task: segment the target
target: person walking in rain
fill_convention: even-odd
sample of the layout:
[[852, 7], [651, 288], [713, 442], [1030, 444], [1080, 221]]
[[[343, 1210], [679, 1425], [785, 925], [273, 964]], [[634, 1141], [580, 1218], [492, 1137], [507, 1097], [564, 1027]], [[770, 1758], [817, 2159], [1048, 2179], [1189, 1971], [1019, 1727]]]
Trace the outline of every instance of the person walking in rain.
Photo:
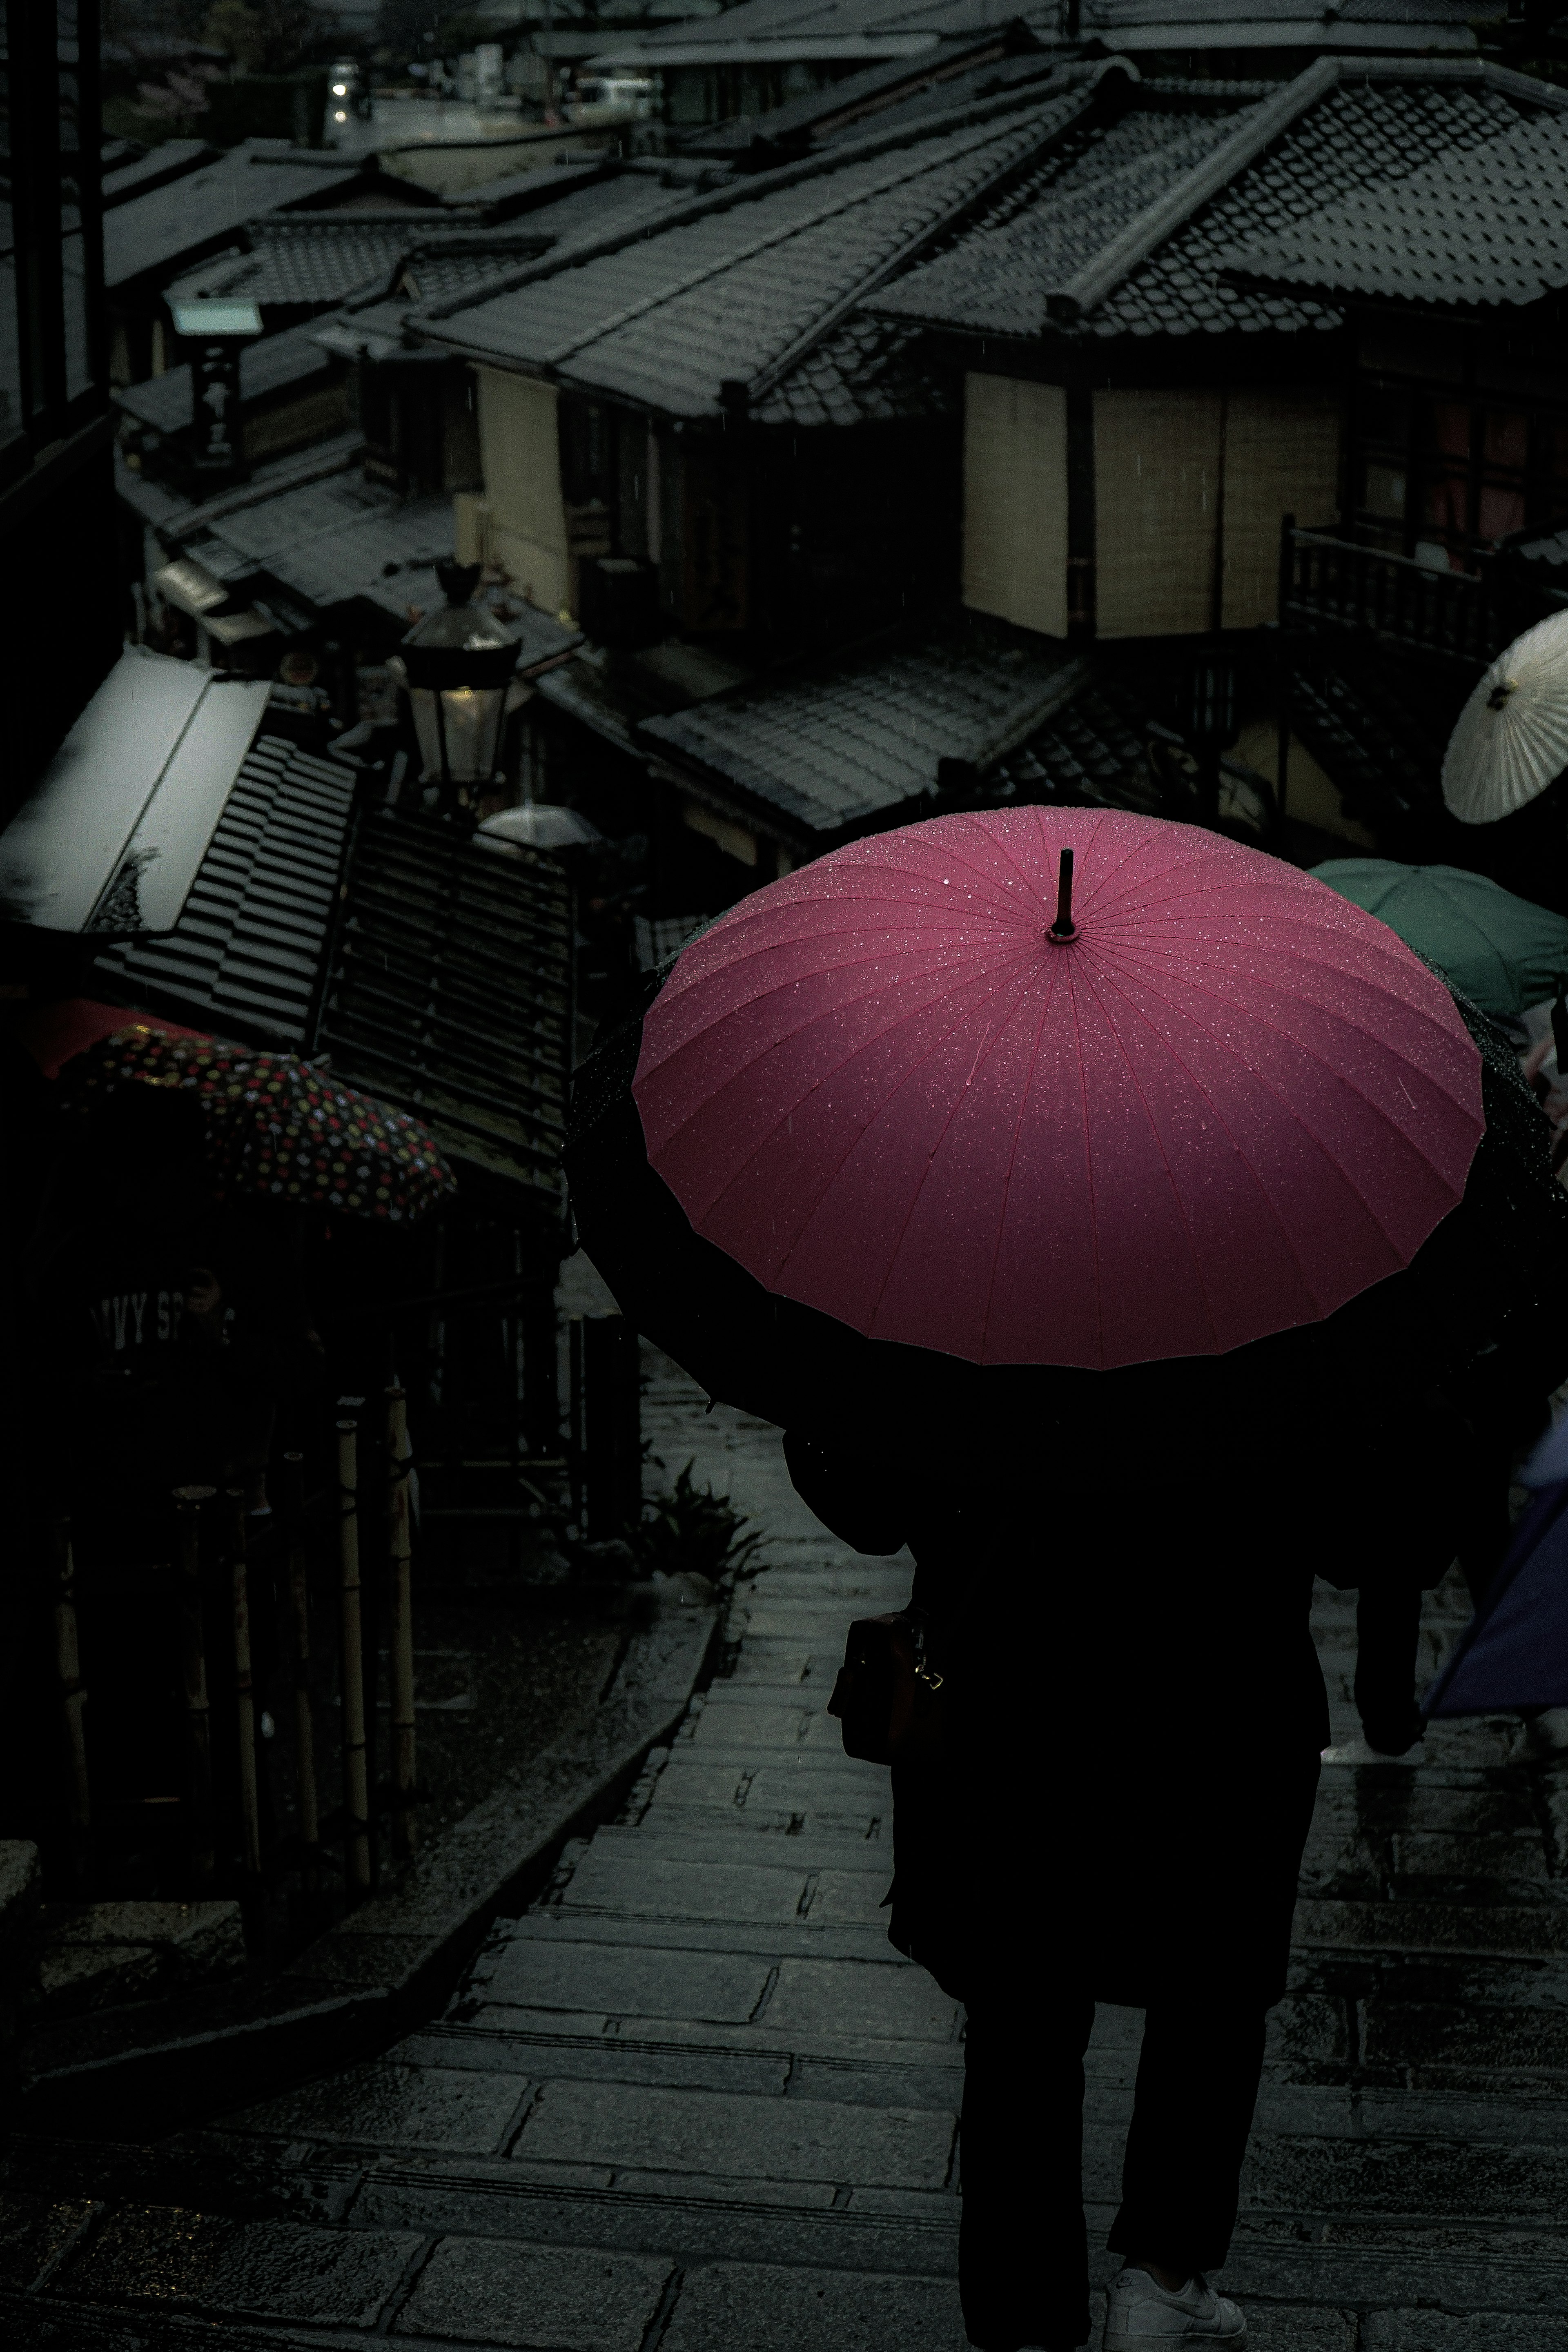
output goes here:
[[[1123, 2263], [1110, 2291], [1105, 2347], [1245, 2344], [1242, 2315], [1206, 2283], [1226, 2258], [1263, 2055], [1266, 2011], [1283, 1993], [1296, 1883], [1327, 1731], [1327, 1704], [1308, 1619], [1312, 1580], [1311, 1534], [1281, 1532], [1268, 1493], [1199, 1459], [1180, 1485], [1162, 1475], [1122, 1489], [1112, 1517], [1101, 1493], [962, 1493], [952, 1484], [891, 1493], [874, 1463], [798, 1428], [785, 1441], [796, 1488], [828, 1526], [863, 1549], [892, 1552], [906, 1538], [918, 1562], [910, 1607], [942, 1685], [940, 1730], [925, 1754], [893, 1762], [895, 1865], [889, 1937], [968, 2009], [962, 2147], [961, 2294], [971, 2342], [984, 2352], [1069, 2352], [1090, 2335], [1088, 2249], [1080, 2179], [1085, 2055], [1098, 2000], [1144, 2009], [1146, 2018], [1121, 2202], [1108, 2242]], [[1258, 1528], [1274, 1555], [1259, 1575]]]
[[968, 2008], [959, 2293], [976, 2352], [1077, 2352], [1091, 2325], [1081, 2166], [1085, 2056], [1099, 2000], [1145, 2012], [1104, 2327], [1106, 2348], [1246, 2344], [1245, 2317], [1209, 2281], [1229, 2251], [1270, 2007], [1284, 1992], [1297, 1880], [1330, 1725], [1308, 1612], [1315, 1570], [1332, 1576], [1357, 1500], [1405, 1474], [1384, 1440], [1404, 1409], [1516, 1327], [1542, 1338], [1531, 1383], [1550, 1390], [1568, 1328], [1568, 1208], [1513, 1055], [1387, 928], [1309, 877], [1192, 826], [1023, 805], [937, 818], [840, 848], [744, 900], [685, 950], [639, 1022], [605, 1040], [577, 1079], [565, 1160], [582, 1241], [638, 1326], [719, 1396], [780, 1424], [797, 1490], [844, 1542], [917, 1562], [908, 1611], [856, 1626], [835, 1702], [850, 1753], [893, 1764], [892, 1941]]

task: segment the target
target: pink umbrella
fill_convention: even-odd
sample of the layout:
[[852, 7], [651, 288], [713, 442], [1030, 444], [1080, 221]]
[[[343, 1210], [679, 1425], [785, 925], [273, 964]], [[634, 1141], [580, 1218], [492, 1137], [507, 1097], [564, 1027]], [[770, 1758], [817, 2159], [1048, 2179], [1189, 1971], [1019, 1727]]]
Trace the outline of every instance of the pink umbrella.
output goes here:
[[635, 1088], [650, 1160], [697, 1229], [773, 1291], [828, 1313], [865, 1334], [992, 1364], [1114, 1365], [1220, 1351], [1321, 1317], [1404, 1266], [1460, 1198], [1483, 1126], [1479, 1056], [1443, 983], [1384, 925], [1308, 875], [1212, 833], [1123, 814], [1030, 807], [943, 817], [853, 844], [746, 898], [686, 950], [646, 1017]]

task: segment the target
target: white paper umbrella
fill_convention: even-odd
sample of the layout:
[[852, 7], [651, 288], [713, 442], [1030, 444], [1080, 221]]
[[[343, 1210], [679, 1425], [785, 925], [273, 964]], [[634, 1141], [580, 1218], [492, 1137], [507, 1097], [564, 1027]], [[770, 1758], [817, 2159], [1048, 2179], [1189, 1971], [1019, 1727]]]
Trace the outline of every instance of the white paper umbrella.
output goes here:
[[478, 830], [483, 835], [546, 850], [589, 845], [604, 838], [597, 829], [576, 811], [561, 805], [529, 803], [501, 811], [482, 822]]
[[1468, 699], [1453, 730], [1444, 760], [1442, 782], [1446, 804], [1462, 823], [1487, 824], [1510, 814], [1541, 793], [1568, 764], [1568, 611], [1550, 617], [1521, 635], [1492, 663]]

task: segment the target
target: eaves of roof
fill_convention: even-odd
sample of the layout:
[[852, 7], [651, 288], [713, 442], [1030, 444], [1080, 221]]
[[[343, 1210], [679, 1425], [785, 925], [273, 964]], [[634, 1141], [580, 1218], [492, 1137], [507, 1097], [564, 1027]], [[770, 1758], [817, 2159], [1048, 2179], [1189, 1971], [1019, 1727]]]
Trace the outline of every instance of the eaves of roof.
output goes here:
[[1089, 671], [1086, 660], [1067, 652], [914, 639], [872, 653], [865, 652], [757, 680], [672, 714], [643, 719], [638, 735], [673, 775], [719, 792], [817, 846], [847, 831], [881, 823], [937, 790], [947, 760], [984, 772], [1032, 737], [1079, 691]]
[[[996, 34], [965, 46], [944, 45], [944, 54], [924, 60], [901, 58], [869, 64], [860, 72], [790, 100], [760, 115], [710, 125], [679, 136], [680, 152], [725, 159], [743, 153], [753, 141], [766, 145], [802, 144], [842, 123], [847, 130], [861, 128], [857, 118], [862, 110], [871, 115], [918, 89], [929, 88], [936, 77], [956, 79], [1002, 55], [1003, 35]], [[1038, 52], [1042, 69], [1049, 63], [1046, 51]]]
[[[1381, 58], [1353, 65], [1336, 58], [1320, 58], [1263, 104], [1252, 108], [1234, 133], [1163, 191], [1070, 274], [1034, 286], [1014, 328], [968, 318], [961, 308], [951, 315], [924, 288], [939, 276], [951, 280], [961, 265], [958, 252], [908, 275], [880, 299], [869, 299], [865, 307], [890, 319], [915, 320], [959, 334], [1038, 336], [1053, 327], [1068, 334], [1088, 326], [1134, 275], [1309, 112], [1342, 88], [1355, 90], [1396, 86], [1479, 89], [1513, 102], [1552, 113], [1568, 112], [1568, 91], [1480, 60]], [[1332, 325], [1336, 319], [1319, 306], [1314, 323]]]
[[1358, 299], [1436, 310], [1483, 312], [1500, 306], [1524, 308], [1568, 287], [1568, 125], [1543, 116], [1518, 121], [1513, 130], [1479, 149], [1451, 151], [1393, 184], [1373, 184], [1291, 223], [1279, 234], [1238, 247], [1221, 271], [1229, 285], [1340, 302]]
[[931, 33], [870, 35], [802, 34], [727, 40], [696, 37], [665, 47], [633, 42], [595, 52], [589, 62], [599, 70], [641, 63], [664, 68], [689, 66], [782, 65], [795, 63], [888, 60], [919, 56], [938, 47], [938, 37]]
[[[1131, 54], [1202, 51], [1211, 49], [1250, 52], [1280, 49], [1385, 56], [1392, 50], [1414, 47], [1412, 40], [1393, 37], [1397, 28], [1386, 25], [1347, 23], [1340, 19], [1315, 16], [1277, 20], [1198, 23], [1156, 22], [1137, 26], [1118, 24], [1114, 37], [1118, 49]], [[1474, 55], [1479, 44], [1470, 27], [1440, 20], [1418, 26], [1420, 49]]]
[[363, 173], [359, 163], [337, 163], [330, 170], [311, 168], [250, 142], [164, 185], [124, 202], [104, 217], [105, 284], [111, 289], [174, 272], [193, 257], [222, 247], [246, 221], [260, 215], [320, 203], [351, 186]]
[[[731, 184], [663, 213], [654, 235], [679, 230], [811, 181], [824, 181], [900, 150], [919, 150], [944, 136], [1056, 105], [1032, 152], [1041, 152], [1071, 130], [1094, 105], [1100, 83], [1112, 70], [1137, 80], [1137, 68], [1113, 58], [1094, 66], [1067, 68], [1059, 77], [877, 132]], [[555, 345], [542, 360], [520, 359], [486, 343], [462, 323], [462, 312], [648, 241], [648, 224], [643, 222], [580, 243], [443, 301], [418, 306], [409, 320], [410, 331], [468, 358], [550, 379], [574, 350], [629, 319], [631, 313], [617, 313], [570, 345]], [[937, 234], [940, 224], [928, 221], [858, 282], [851, 293], [831, 299], [786, 349], [773, 355], [745, 385], [745, 398], [763, 397], [825, 337], [843, 322], [868, 291], [907, 261], [911, 252]], [[765, 248], [770, 237], [765, 231], [760, 240], [710, 264], [713, 279]], [[636, 311], [655, 310], [696, 282], [685, 279], [638, 302]], [[954, 209], [964, 210], [986, 192], [990, 178], [968, 188]], [[1013, 150], [996, 166], [1003, 178], [1016, 169], [1021, 157]], [[706, 405], [681, 414], [719, 414], [716, 401]], [[799, 233], [800, 222], [777, 232], [780, 241]], [[665, 404], [654, 397], [644, 404], [656, 409]]]
[[350, 432], [258, 472], [251, 480], [184, 509], [177, 520], [178, 536], [184, 538], [209, 528], [240, 509], [259, 504], [282, 491], [322, 480], [345, 470], [363, 457], [363, 434]]

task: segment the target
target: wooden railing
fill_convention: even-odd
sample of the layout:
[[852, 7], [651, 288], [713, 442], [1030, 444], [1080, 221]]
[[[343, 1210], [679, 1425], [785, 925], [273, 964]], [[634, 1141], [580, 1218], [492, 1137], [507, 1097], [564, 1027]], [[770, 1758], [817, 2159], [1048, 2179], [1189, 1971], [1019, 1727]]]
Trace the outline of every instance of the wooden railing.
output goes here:
[[1285, 518], [1280, 549], [1279, 621], [1285, 630], [1307, 628], [1352, 631], [1414, 653], [1435, 656], [1479, 672], [1523, 629], [1568, 604], [1568, 593], [1535, 577], [1521, 565], [1492, 562], [1481, 574], [1458, 573], [1294, 526], [1292, 518]]

